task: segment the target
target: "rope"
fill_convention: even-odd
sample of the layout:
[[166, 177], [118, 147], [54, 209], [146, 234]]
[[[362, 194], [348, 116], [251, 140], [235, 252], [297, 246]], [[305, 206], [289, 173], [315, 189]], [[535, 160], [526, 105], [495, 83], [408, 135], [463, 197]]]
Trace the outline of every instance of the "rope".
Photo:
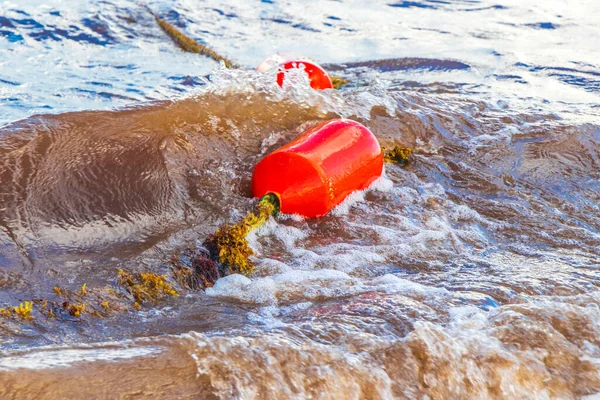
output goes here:
[[248, 258], [256, 253], [251, 249], [246, 238], [250, 232], [265, 224], [269, 219], [271, 215], [276, 216], [279, 212], [279, 199], [273, 194], [268, 193], [259, 200], [255, 211], [248, 213], [243, 220], [233, 225], [224, 224], [213, 234], [205, 241], [204, 245], [209, 251], [212, 257], [224, 266], [234, 272], [239, 272], [247, 275], [253, 272], [254, 268], [254, 263]]
[[152, 14], [158, 24], [165, 33], [183, 50], [187, 52], [195, 53], [207, 56], [218, 62], [223, 62], [227, 68], [239, 68], [239, 66], [208, 47], [187, 36], [172, 25], [160, 18], [147, 7], [146, 7], [150, 14]]
[[[241, 67], [228, 59], [222, 56], [210, 48], [200, 43], [189, 37], [180, 31], [171, 24], [160, 18], [146, 6], [149, 13], [153, 16], [160, 27], [181, 49], [187, 52], [195, 53], [207, 56], [218, 62], [223, 62], [227, 68], [231, 68], [236, 69]], [[338, 89], [344, 86], [350, 82], [349, 80], [335, 76], [330, 76], [332, 83], [334, 89]]]

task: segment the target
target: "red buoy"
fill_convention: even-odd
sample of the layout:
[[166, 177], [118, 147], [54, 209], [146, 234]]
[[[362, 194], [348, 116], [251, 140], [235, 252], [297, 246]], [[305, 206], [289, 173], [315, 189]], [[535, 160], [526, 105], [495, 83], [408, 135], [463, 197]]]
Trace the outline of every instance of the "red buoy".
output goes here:
[[267, 71], [272, 68], [277, 67], [279, 71], [277, 75], [277, 82], [282, 88], [285, 75], [285, 71], [288, 70], [298, 68], [304, 68], [304, 70], [307, 74], [312, 88], [316, 90], [330, 89], [333, 88], [332, 82], [326, 71], [318, 64], [304, 57], [293, 55], [272, 55], [259, 64], [256, 70], [263, 72]]
[[325, 215], [333, 208], [339, 204], [352, 192], [365, 189], [383, 173], [383, 156], [380, 145], [374, 135], [364, 126], [357, 122], [343, 119], [337, 119], [322, 123], [304, 133], [289, 143], [266, 156], [256, 165], [252, 180], [253, 196], [260, 197], [268, 193], [276, 194], [280, 201], [280, 209], [282, 213], [297, 214], [307, 217], [317, 217]]

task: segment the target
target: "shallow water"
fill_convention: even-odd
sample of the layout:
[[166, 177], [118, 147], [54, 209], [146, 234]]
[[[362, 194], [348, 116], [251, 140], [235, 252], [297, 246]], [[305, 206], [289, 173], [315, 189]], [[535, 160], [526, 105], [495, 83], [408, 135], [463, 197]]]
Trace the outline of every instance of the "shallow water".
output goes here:
[[[179, 51], [141, 5], [130, 1], [59, 2], [5, 2], [0, 4], [0, 223], [0, 308], [30, 300], [62, 301], [54, 286], [76, 292], [86, 282], [90, 304], [103, 287], [117, 287], [118, 269], [164, 273], [181, 294], [133, 309], [77, 317], [64, 313], [49, 319], [37, 302], [31, 320], [0, 317], [0, 398], [434, 398], [579, 398], [600, 393], [600, 66], [597, 55], [600, 33], [596, 20], [600, 6], [591, 1], [568, 4], [557, 1], [382, 1], [235, 2], [150, 1], [149, 6], [161, 17], [249, 69], [227, 71], [204, 57]], [[168, 261], [200, 243], [223, 222], [237, 220], [254, 206], [250, 193], [251, 168], [265, 155], [316, 122], [336, 117], [352, 118], [368, 126], [384, 146], [398, 144], [416, 149], [412, 163], [405, 168], [387, 164], [384, 176], [365, 192], [354, 194], [328, 216], [315, 220], [283, 215], [251, 235], [257, 269], [250, 278], [230, 274], [205, 291], [178, 286]], [[318, 61], [334, 74], [352, 82], [340, 91], [316, 92], [299, 87], [278, 88], [272, 75], [260, 75], [250, 68], [276, 51], [301, 53]]]

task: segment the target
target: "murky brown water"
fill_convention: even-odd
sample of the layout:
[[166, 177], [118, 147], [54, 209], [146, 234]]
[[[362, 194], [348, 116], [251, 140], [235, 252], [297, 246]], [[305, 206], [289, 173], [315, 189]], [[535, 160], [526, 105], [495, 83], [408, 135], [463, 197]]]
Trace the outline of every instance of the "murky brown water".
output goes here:
[[[35, 116], [0, 127], [0, 308], [36, 299], [30, 319], [0, 317], [0, 399], [126, 398], [329, 399], [580, 398], [600, 392], [600, 129], [594, 85], [585, 84], [578, 100], [545, 102], [524, 92], [546, 93], [532, 83], [513, 97], [504, 94], [516, 86], [469, 81], [467, 63], [443, 58], [396, 58], [372, 61], [326, 66], [354, 83], [340, 91], [315, 92], [301, 88], [279, 89], [272, 77], [249, 71], [214, 71], [211, 82], [182, 98], [134, 105], [111, 111], [82, 111]], [[384, 147], [396, 144], [416, 149], [409, 166], [386, 165], [385, 175], [364, 193], [356, 193], [327, 217], [311, 220], [282, 215], [251, 235], [257, 269], [252, 276], [229, 275], [204, 292], [179, 284], [170, 266], [174, 254], [183, 258], [223, 222], [238, 220], [255, 205], [250, 192], [252, 168], [262, 157], [319, 121], [340, 117], [356, 120], [370, 128]], [[118, 283], [118, 270], [163, 274], [180, 295], [163, 297], [136, 310]], [[56, 285], [89, 304], [79, 317], [60, 307], [66, 296], [54, 291]], [[121, 306], [101, 311], [102, 295]], [[53, 319], [42, 301], [58, 305]], [[76, 296], [84, 282], [90, 294]]]

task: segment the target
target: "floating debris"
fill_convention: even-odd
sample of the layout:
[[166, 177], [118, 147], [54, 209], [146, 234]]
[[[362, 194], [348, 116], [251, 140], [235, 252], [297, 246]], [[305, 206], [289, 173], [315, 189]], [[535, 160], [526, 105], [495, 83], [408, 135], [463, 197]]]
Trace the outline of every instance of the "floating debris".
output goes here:
[[32, 317], [31, 312], [33, 309], [33, 303], [28, 301], [19, 304], [19, 306], [15, 306], [13, 307], [13, 311], [16, 316], [18, 316], [23, 319], [33, 319], [33, 315]]
[[339, 89], [344, 86], [350, 82], [350, 80], [341, 77], [335, 76], [330, 76], [333, 88], [335, 89]]
[[59, 296], [63, 296], [65, 295], [65, 291], [58, 286], [55, 286], [53, 289], [54, 292]]
[[185, 250], [178, 254], [174, 254], [171, 260], [171, 271], [175, 279], [179, 285], [185, 288], [197, 290], [213, 286], [217, 279], [225, 275], [225, 271], [220, 271], [219, 266], [215, 260], [210, 255], [209, 251], [204, 248], [193, 250]]
[[399, 146], [395, 146], [390, 150], [386, 150], [388, 149], [382, 148], [384, 154], [384, 158], [385, 162], [398, 164], [399, 165], [407, 165], [410, 161], [413, 150], [412, 148], [401, 147]]
[[87, 289], [87, 285], [88, 284], [84, 283], [81, 288], [78, 294], [80, 294], [82, 296], [87, 296], [88, 292]]
[[76, 317], [80, 317], [81, 315], [85, 310], [85, 304], [72, 304], [68, 302], [64, 302], [63, 304], [63, 308], [68, 311], [68, 313], [72, 316]]
[[120, 282], [125, 288], [127, 292], [131, 294], [135, 300], [134, 307], [139, 308], [143, 302], [154, 302], [167, 296], [179, 296], [179, 294], [170, 284], [165, 281], [167, 275], [158, 275], [151, 272], [133, 274], [119, 269], [118, 274]]

